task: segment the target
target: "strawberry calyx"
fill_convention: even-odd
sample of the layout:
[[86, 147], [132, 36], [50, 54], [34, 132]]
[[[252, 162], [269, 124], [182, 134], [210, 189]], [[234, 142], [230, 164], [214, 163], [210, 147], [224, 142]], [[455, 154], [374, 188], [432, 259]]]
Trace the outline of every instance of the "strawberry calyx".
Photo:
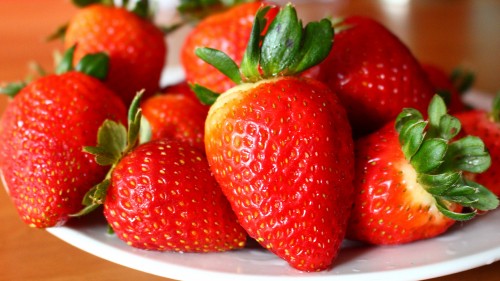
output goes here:
[[78, 71], [98, 79], [101, 80], [105, 79], [108, 73], [109, 67], [109, 56], [103, 52], [94, 53], [85, 55], [77, 64], [75, 67], [73, 64], [73, 58], [76, 44], [65, 52], [61, 60], [58, 64], [55, 70], [56, 74], [60, 74], [71, 71]]
[[129, 108], [128, 115], [128, 131], [123, 124], [108, 119], [104, 121], [98, 131], [96, 146], [85, 146], [82, 150], [95, 156], [95, 161], [100, 165], [110, 167], [103, 181], [97, 184], [88, 191], [83, 198], [82, 203], [85, 207], [77, 213], [70, 215], [73, 217], [83, 216], [93, 211], [103, 204], [109, 187], [111, 183], [111, 176], [115, 167], [121, 159], [141, 143], [141, 123], [143, 120], [140, 105], [140, 100], [143, 94], [143, 90], [136, 95]]
[[[498, 198], [485, 187], [473, 181], [466, 179], [463, 172], [481, 173], [487, 170], [491, 164], [491, 158], [483, 142], [480, 138], [472, 136], [466, 136], [460, 139], [456, 139], [461, 129], [460, 121], [447, 113], [446, 105], [440, 95], [434, 95], [428, 109], [428, 120], [426, 121], [418, 110], [406, 108], [398, 115], [395, 125], [398, 132], [402, 151], [417, 173], [417, 180], [435, 199], [437, 208], [446, 216], [452, 219], [461, 221], [470, 219], [480, 212], [495, 209], [499, 203]], [[457, 203], [471, 210], [463, 213], [452, 212], [448, 207], [450, 202]]]
[[[73, 61], [74, 52], [76, 46], [73, 46], [64, 53], [62, 58], [58, 63], [55, 70], [55, 74], [62, 74], [71, 71], [77, 71], [101, 80], [105, 79], [107, 75], [109, 67], [109, 56], [102, 52], [85, 55], [78, 63], [75, 67]], [[32, 77], [29, 77], [24, 80], [8, 83], [4, 86], [0, 87], [0, 93], [8, 96], [12, 98], [31, 82]], [[42, 76], [46, 75], [45, 71], [37, 65], [35, 65], [38, 75]]]
[[[316, 22], [310, 22], [304, 28], [302, 22], [298, 19], [296, 10], [292, 4], [288, 4], [280, 9], [264, 36], [261, 35], [266, 27], [266, 13], [270, 10], [269, 6], [260, 8], [256, 13], [249, 41], [240, 67], [227, 55], [221, 51], [215, 49], [203, 47], [195, 50], [196, 55], [209, 64], [213, 66], [237, 84], [251, 83], [275, 77], [296, 75], [323, 61], [328, 55], [332, 47], [334, 31], [330, 20], [326, 18]], [[195, 83], [192, 88], [202, 102], [209, 104], [217, 98], [219, 94]]]

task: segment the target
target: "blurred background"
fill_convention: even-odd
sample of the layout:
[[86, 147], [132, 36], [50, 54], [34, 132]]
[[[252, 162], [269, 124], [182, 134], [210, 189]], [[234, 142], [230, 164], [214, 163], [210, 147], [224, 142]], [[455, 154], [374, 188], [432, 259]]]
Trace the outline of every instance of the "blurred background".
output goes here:
[[[307, 20], [315, 20], [327, 16], [340, 17], [355, 14], [370, 16], [382, 22], [405, 43], [420, 61], [435, 64], [450, 72], [457, 65], [469, 68], [477, 74], [476, 88], [482, 91], [493, 93], [500, 89], [500, 1], [496, 0], [343, 0], [324, 0], [320, 1], [302, 0], [289, 1], [283, 0], [275, 0], [279, 3], [293, 2], [297, 5], [300, 16]], [[52, 69], [52, 58], [54, 50], [60, 47], [59, 42], [46, 42], [46, 37], [69, 19], [76, 9], [69, 0], [40, 0], [36, 1], [20, 0], [1, 0], [0, 8], [0, 82], [9, 81], [24, 78], [28, 71], [28, 63], [36, 61], [48, 69]], [[157, 17], [158, 23], [167, 24], [174, 22], [178, 19], [175, 10], [178, 0], [158, 0], [156, 4], [159, 10]], [[189, 28], [185, 27], [168, 36], [169, 47], [168, 66], [178, 66], [178, 51]]]

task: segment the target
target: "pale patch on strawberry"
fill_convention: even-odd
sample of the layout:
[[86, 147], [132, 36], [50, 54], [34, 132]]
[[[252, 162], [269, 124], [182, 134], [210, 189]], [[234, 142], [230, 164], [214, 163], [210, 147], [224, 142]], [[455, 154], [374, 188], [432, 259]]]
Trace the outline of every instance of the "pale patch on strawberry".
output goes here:
[[[437, 204], [435, 198], [418, 182], [417, 177], [418, 175], [414, 167], [405, 159], [396, 165], [403, 175], [403, 179], [401, 184], [405, 185], [406, 189], [408, 192], [407, 196], [408, 204], [414, 208], [422, 208], [427, 210], [429, 217], [433, 217], [432, 221], [434, 224], [438, 224], [447, 220], [446, 217], [439, 210], [436, 206]], [[448, 206], [451, 204], [447, 204]]]

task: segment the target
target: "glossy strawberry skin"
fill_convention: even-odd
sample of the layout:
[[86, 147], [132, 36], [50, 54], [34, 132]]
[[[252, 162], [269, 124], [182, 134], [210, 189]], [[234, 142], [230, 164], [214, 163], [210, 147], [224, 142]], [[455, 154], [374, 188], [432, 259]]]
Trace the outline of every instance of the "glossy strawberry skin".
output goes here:
[[356, 136], [364, 135], [376, 130], [392, 120], [406, 107], [414, 108], [422, 112], [426, 112], [427, 106], [435, 91], [422, 68], [408, 48], [392, 33], [379, 23], [369, 18], [358, 16], [351, 16], [342, 21], [346, 28], [335, 34], [334, 43], [330, 54], [323, 63], [308, 71], [306, 75], [311, 76], [324, 82], [339, 96], [346, 109]]
[[[377, 245], [389, 245], [407, 243], [436, 236], [446, 231], [455, 221], [446, 217], [437, 210], [434, 199], [416, 181], [416, 173], [414, 169], [405, 158], [399, 144], [398, 135], [394, 127], [395, 123], [391, 122], [381, 129], [369, 135], [355, 141], [355, 175], [354, 186], [355, 190], [353, 210], [350, 218], [347, 237], [353, 239]], [[461, 207], [457, 205], [451, 208], [458, 212]]]
[[489, 113], [483, 110], [469, 110], [471, 111], [462, 112], [455, 115], [462, 124], [462, 128], [467, 134], [479, 137], [482, 139], [491, 156], [491, 165], [488, 170], [482, 173], [474, 175], [474, 180], [491, 190], [495, 195], [500, 196], [500, 128], [498, 124], [493, 121], [489, 115]]
[[288, 77], [263, 81], [251, 86], [245, 84], [223, 94], [211, 108], [206, 122], [205, 141], [207, 156], [212, 170], [245, 230], [262, 245], [290, 263], [293, 267], [307, 271], [321, 270], [329, 267], [336, 255], [344, 236], [351, 203], [352, 187], [353, 155], [352, 139], [347, 118], [335, 95], [326, 86], [316, 81]]
[[188, 96], [181, 93], [165, 93], [167, 94], [156, 95], [148, 99], [141, 105], [143, 116], [147, 119], [151, 126], [152, 132], [152, 139], [166, 138], [169, 137], [184, 141], [204, 151], [204, 129], [205, 121], [208, 111], [208, 107]]
[[83, 146], [95, 145], [97, 130], [104, 120], [108, 118], [126, 124], [126, 109], [121, 100], [98, 80], [78, 72], [69, 72], [64, 74], [47, 76], [33, 82], [21, 91], [7, 107], [0, 124], [0, 165], [7, 190], [23, 221], [32, 227], [45, 228], [64, 224], [68, 219], [68, 215], [79, 211], [82, 207], [81, 202], [84, 195], [93, 185], [101, 181], [106, 173], [106, 168], [98, 165], [91, 156], [83, 152]]
[[74, 63], [78, 62], [84, 55], [99, 52], [106, 52], [110, 59], [110, 67], [108, 75], [105, 80], [106, 85], [119, 94], [128, 106], [137, 92], [145, 88], [145, 96], [153, 95], [159, 88], [159, 81], [165, 62], [167, 49], [163, 33], [150, 22], [122, 8], [95, 4], [81, 9], [71, 20], [66, 31], [64, 43], [67, 49], [76, 44]]
[[[181, 59], [185, 72], [187, 81], [191, 83], [197, 83], [206, 87], [215, 92], [221, 93], [236, 85], [230, 79], [196, 56], [195, 49], [199, 47], [210, 47], [221, 51], [225, 53], [238, 64], [241, 62], [249, 39], [255, 14], [261, 5], [267, 5], [259, 2], [238, 5], [224, 12], [212, 15], [200, 22], [188, 35], [181, 49]], [[268, 23], [273, 19], [277, 12], [277, 8], [273, 8], [266, 16]]]
[[160, 139], [139, 146], [120, 160], [113, 173], [104, 205], [104, 213], [108, 221], [120, 239], [132, 246], [143, 249], [165, 251], [202, 252], [223, 251], [244, 247], [246, 234], [239, 224], [229, 204], [212, 175], [205, 157], [201, 152], [184, 143], [174, 140]]

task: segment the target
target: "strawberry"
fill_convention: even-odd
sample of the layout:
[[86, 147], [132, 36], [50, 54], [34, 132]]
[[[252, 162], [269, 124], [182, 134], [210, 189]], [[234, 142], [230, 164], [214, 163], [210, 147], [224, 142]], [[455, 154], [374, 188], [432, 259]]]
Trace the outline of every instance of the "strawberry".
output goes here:
[[[70, 214], [82, 208], [81, 202], [85, 193], [95, 184], [101, 181], [106, 173], [106, 169], [96, 164], [94, 160], [82, 151], [83, 145], [95, 145], [95, 135], [101, 123], [107, 118], [118, 122], [126, 120], [126, 110], [121, 100], [97, 79], [86, 74], [98, 74], [87, 70], [102, 70], [106, 60], [103, 55], [85, 56], [77, 66], [82, 72], [73, 71], [71, 63], [71, 48], [67, 56], [58, 71], [63, 73], [47, 75], [32, 82], [18, 92], [6, 109], [0, 122], [0, 169], [3, 176], [4, 184], [22, 220], [30, 226], [40, 228], [62, 225], [68, 220]], [[97, 59], [97, 64], [92, 63]]]
[[431, 99], [434, 93], [434, 89], [419, 63], [404, 43], [385, 27], [375, 20], [360, 16], [352, 16], [335, 25], [338, 29], [335, 35], [335, 42], [328, 58], [314, 70], [310, 70], [308, 74], [326, 83], [332, 90], [338, 94], [347, 111], [352, 126], [356, 136], [361, 136], [374, 131], [395, 118], [404, 107], [411, 107], [423, 111]]
[[167, 93], [151, 97], [145, 100], [141, 106], [143, 115], [151, 127], [152, 135], [152, 139], [172, 137], [187, 142], [196, 147], [204, 151], [204, 127], [205, 121], [208, 111], [208, 107], [204, 105], [183, 93], [167, 92]]
[[414, 109], [405, 109], [396, 119], [377, 131], [356, 141], [355, 146], [356, 161], [355, 172], [355, 196], [353, 209], [348, 228], [348, 237], [374, 244], [399, 244], [434, 237], [443, 233], [457, 220], [471, 219], [476, 213], [493, 209], [498, 206], [498, 199], [483, 186], [464, 177], [463, 172], [480, 173], [489, 167], [491, 159], [481, 140], [476, 137], [468, 136], [457, 139], [460, 129], [460, 121], [446, 113], [446, 107], [442, 98], [436, 95], [429, 105], [429, 121], [424, 121], [421, 113]]
[[490, 189], [495, 195], [500, 196], [500, 115], [500, 93], [498, 93], [494, 100], [491, 112], [479, 109], [458, 113], [455, 116], [461, 121], [463, 129], [466, 133], [478, 137], [482, 139], [492, 158], [492, 163], [490, 168], [484, 172], [473, 176], [474, 180]]
[[[207, 17], [196, 25], [194, 29], [189, 33], [181, 49], [181, 61], [185, 71], [186, 78], [189, 83], [197, 83], [203, 85], [215, 92], [222, 92], [234, 86], [235, 83], [211, 66], [205, 63], [195, 55], [195, 49], [199, 47], [207, 47], [217, 49], [222, 51], [239, 64], [242, 60], [252, 27], [252, 23], [255, 13], [261, 6], [266, 4], [256, 2], [254, 3], [246, 3], [234, 6], [226, 11], [214, 14]], [[276, 14], [277, 8], [273, 7], [266, 17], [269, 22]]]
[[326, 19], [308, 24], [304, 30], [292, 4], [287, 4], [278, 14], [270, 25], [265, 37], [261, 39], [267, 8], [261, 9], [257, 12], [250, 40], [240, 68], [225, 53], [209, 48], [197, 49], [196, 54], [225, 73], [238, 85], [219, 95], [199, 85], [194, 86], [195, 91], [202, 98], [207, 94], [206, 102], [216, 98], [210, 109], [205, 125], [205, 146], [210, 167], [237, 216], [240, 223], [251, 237], [295, 268], [304, 271], [320, 271], [330, 267], [337, 254], [344, 236], [351, 203], [353, 171], [353, 142], [347, 117], [335, 94], [320, 82], [295, 76], [300, 72], [316, 64], [327, 56], [331, 47], [333, 32], [330, 21]]
[[137, 91], [145, 89], [145, 95], [153, 95], [159, 88], [159, 82], [166, 58], [166, 45], [163, 32], [157, 27], [152, 22], [148, 17], [147, 7], [143, 7], [147, 1], [138, 1], [138, 5], [133, 12], [125, 8], [111, 5], [95, 4], [85, 6], [70, 20], [64, 35], [64, 43], [67, 48], [76, 45], [75, 56], [75, 62], [86, 54], [97, 52], [106, 52], [110, 58], [110, 68], [109, 73], [105, 80], [106, 85], [121, 96], [127, 106], [130, 103]]
[[451, 79], [444, 70], [437, 66], [432, 64], [424, 64], [422, 66], [429, 79], [434, 87], [435, 92], [436, 92], [444, 99], [451, 114], [463, 111], [467, 108], [466, 107], [461, 98], [461, 94], [458, 89], [453, 83]]
[[[170, 93], [181, 94], [193, 99], [195, 101], [199, 103], [200, 103], [200, 101], [196, 95], [187, 82], [188, 81], [182, 81], [175, 84], [172, 84], [167, 86], [161, 90], [162, 93], [166, 93], [166, 94]], [[207, 107], [207, 112], [208, 110], [208, 105]]]
[[129, 112], [129, 128], [128, 133], [123, 125], [108, 120], [104, 122], [98, 133], [98, 146], [86, 147], [85, 151], [94, 154], [98, 163], [105, 166], [111, 165], [105, 180], [95, 186], [86, 196], [84, 202], [87, 206], [75, 216], [85, 214], [104, 203], [104, 215], [118, 237], [129, 245], [137, 248], [162, 251], [201, 252], [224, 251], [243, 247], [246, 239], [246, 233], [237, 222], [236, 217], [211, 172], [204, 154], [187, 143], [167, 138], [155, 140], [138, 145], [138, 135], [142, 116], [138, 105], [141, 94], [131, 104]]

